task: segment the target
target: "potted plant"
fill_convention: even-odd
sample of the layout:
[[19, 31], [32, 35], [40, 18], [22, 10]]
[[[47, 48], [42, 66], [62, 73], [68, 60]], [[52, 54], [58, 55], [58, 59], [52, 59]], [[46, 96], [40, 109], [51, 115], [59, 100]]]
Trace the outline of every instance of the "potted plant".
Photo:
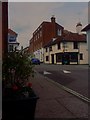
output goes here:
[[2, 71], [3, 75], [2, 76], [2, 104], [2, 120], [20, 120], [24, 119], [25, 120], [29, 119], [33, 120], [34, 118], [35, 109], [37, 100], [38, 98], [34, 92], [32, 88], [32, 84], [30, 83], [28, 78], [31, 76], [34, 76], [34, 72], [33, 67], [34, 67], [30, 59], [29, 58], [29, 54], [27, 53], [23, 53], [22, 51], [20, 52], [12, 52], [7, 54], [3, 60]]

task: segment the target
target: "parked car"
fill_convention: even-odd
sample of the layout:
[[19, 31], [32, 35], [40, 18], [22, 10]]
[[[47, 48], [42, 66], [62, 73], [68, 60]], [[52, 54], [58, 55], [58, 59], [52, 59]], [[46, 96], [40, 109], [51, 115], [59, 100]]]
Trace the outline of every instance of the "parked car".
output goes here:
[[32, 58], [31, 61], [32, 63], [38, 65], [36, 64], [40, 65], [40, 60], [36, 58]]

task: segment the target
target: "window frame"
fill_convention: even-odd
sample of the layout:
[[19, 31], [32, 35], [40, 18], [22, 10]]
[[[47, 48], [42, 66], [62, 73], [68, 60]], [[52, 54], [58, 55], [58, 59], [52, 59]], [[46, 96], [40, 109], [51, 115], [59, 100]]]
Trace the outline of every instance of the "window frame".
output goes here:
[[9, 52], [13, 52], [14, 49], [14, 45], [13, 44], [9, 44], [9, 50], [8, 48]]
[[46, 47], [45, 51], [48, 52], [48, 48]]
[[60, 41], [57, 45], [58, 50], [61, 49], [61, 44]]
[[46, 56], [46, 61], [49, 61], [49, 56]]
[[52, 46], [50, 46], [49, 49], [49, 51], [52, 51]]
[[57, 35], [60, 36], [61, 36], [62, 32], [61, 29], [58, 29], [57, 31]]
[[63, 53], [56, 53], [56, 64], [58, 62], [62, 62], [62, 57]]
[[80, 55], [80, 60], [83, 60], [83, 53], [78, 54]]
[[78, 42], [73, 42], [73, 49], [78, 49]]

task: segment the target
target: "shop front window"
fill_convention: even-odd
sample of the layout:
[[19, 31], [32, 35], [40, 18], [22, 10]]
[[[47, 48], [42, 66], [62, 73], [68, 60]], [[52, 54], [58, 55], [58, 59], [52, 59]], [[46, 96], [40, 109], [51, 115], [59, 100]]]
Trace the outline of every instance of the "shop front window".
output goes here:
[[57, 53], [56, 56], [56, 62], [62, 62], [62, 53]]
[[73, 62], [77, 62], [78, 60], [78, 54], [75, 52], [71, 53], [70, 54], [70, 61]]

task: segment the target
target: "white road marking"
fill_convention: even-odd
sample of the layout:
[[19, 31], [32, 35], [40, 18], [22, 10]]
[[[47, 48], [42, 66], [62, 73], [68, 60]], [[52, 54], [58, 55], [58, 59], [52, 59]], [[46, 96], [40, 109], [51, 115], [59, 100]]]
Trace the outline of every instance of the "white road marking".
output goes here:
[[44, 75], [48, 74], [52, 74], [52, 73], [45, 71], [43, 73]]
[[64, 70], [62, 71], [65, 73], [72, 73], [70, 71]]
[[90, 99], [87, 97], [86, 97], [79, 93], [75, 91], [64, 86], [59, 83], [54, 81], [50, 79], [48, 79], [46, 80], [54, 84], [55, 85], [56, 85], [62, 89], [72, 94], [85, 101], [86, 102], [90, 103]]

